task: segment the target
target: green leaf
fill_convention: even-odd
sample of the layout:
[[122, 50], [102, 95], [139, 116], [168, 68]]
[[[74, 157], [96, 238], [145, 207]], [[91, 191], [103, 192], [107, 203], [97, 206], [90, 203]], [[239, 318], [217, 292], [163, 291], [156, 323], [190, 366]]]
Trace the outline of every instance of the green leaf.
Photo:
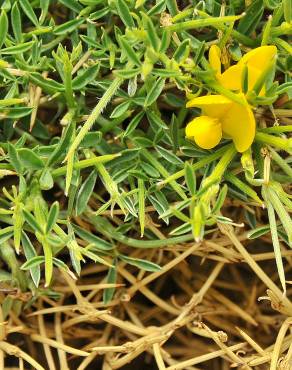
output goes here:
[[266, 234], [270, 231], [270, 226], [268, 225], [260, 227], [259, 227], [250, 231], [247, 233], [247, 237], [250, 239], [257, 239]]
[[7, 33], [8, 29], [8, 19], [5, 10], [2, 10], [0, 16], [0, 48], [1, 48], [6, 38]]
[[53, 32], [57, 35], [61, 35], [72, 32], [80, 26], [85, 20], [82, 18], [78, 18], [80, 19], [74, 19], [64, 23], [60, 25], [55, 27]]
[[155, 131], [162, 129], [164, 130], [168, 130], [169, 128], [161, 118], [153, 111], [149, 109], [146, 110], [147, 117], [150, 123], [154, 130]]
[[246, 11], [246, 15], [242, 18], [240, 20], [237, 29], [239, 32], [245, 35], [249, 35], [254, 31], [261, 19], [264, 11], [263, 0], [256, 0], [252, 1], [250, 6], [248, 7]]
[[161, 13], [165, 10], [166, 6], [166, 4], [165, 0], [160, 0], [162, 1], [157, 2], [156, 5], [152, 6], [147, 13], [148, 17], [149, 16], [155, 15]]
[[228, 187], [225, 183], [220, 192], [218, 196], [215, 204], [212, 211], [215, 214], [220, 211], [220, 210], [223, 205], [226, 198], [226, 196], [228, 191]]
[[[112, 264], [113, 264], [113, 267], [110, 268], [107, 275], [106, 279], [106, 283], [111, 284], [115, 284], [117, 279], [117, 271], [116, 266], [117, 262], [115, 259]], [[103, 300], [104, 304], [108, 304], [112, 299], [115, 291], [115, 287], [111, 288], [104, 289], [103, 294]]]
[[40, 74], [36, 72], [30, 72], [28, 76], [31, 81], [35, 84], [40, 87], [46, 92], [50, 94], [53, 94], [57, 92], [62, 92], [65, 90], [63, 84], [57, 82], [52, 79], [48, 78], [45, 78]]
[[188, 57], [190, 50], [190, 41], [191, 40], [187, 39], [183, 41], [176, 50], [173, 57], [178, 63], [182, 62]]
[[23, 148], [17, 151], [21, 163], [25, 169], [30, 170], [38, 170], [44, 168], [44, 163], [31, 149]]
[[107, 251], [110, 250], [114, 249], [114, 246], [108, 242], [85, 230], [76, 225], [72, 224], [72, 226], [74, 230], [80, 238], [86, 241], [91, 244], [92, 244], [98, 249]]
[[94, 169], [87, 178], [82, 185], [79, 190], [77, 194], [75, 210], [76, 210], [76, 214], [77, 216], [84, 212], [86, 208], [93, 191], [97, 176], [97, 171]]
[[100, 68], [100, 64], [96, 63], [97, 64], [93, 65], [79, 73], [77, 77], [75, 77], [72, 81], [72, 86], [73, 90], [80, 90], [93, 81], [94, 81], [98, 73]]
[[10, 143], [8, 143], [8, 150], [9, 160], [12, 165], [18, 174], [22, 174], [23, 168], [17, 152], [17, 151], [14, 146]]
[[144, 270], [146, 271], [153, 272], [161, 271], [161, 267], [158, 265], [152, 262], [146, 260], [135, 258], [130, 257], [123, 255], [119, 255], [119, 258], [125, 262], [126, 262], [129, 264]]
[[141, 66], [141, 62], [137, 55], [137, 54], [132, 47], [124, 37], [120, 37], [119, 39], [119, 43], [120, 43], [122, 51], [124, 52], [129, 60], [133, 62], [133, 64], [137, 66]]
[[0, 230], [0, 241], [1, 245], [3, 243], [12, 237], [14, 233], [14, 226], [9, 226], [7, 227], [6, 227]]
[[31, 21], [35, 26], [38, 26], [38, 20], [29, 1], [27, 0], [19, 0], [19, 2], [23, 10], [26, 15]]
[[141, 236], [142, 238], [144, 234], [145, 224], [145, 193], [144, 180], [142, 179], [138, 179], [138, 195], [139, 213], [139, 218], [141, 234]]
[[0, 109], [0, 112], [3, 117], [13, 119], [18, 119], [24, 117], [28, 115], [32, 112], [33, 108], [23, 107], [14, 107], [16, 108], [12, 108]]
[[19, 10], [18, 4], [16, 1], [13, 5], [11, 12], [11, 23], [14, 35], [18, 43], [21, 43], [23, 39], [22, 32], [22, 28], [20, 11]]
[[72, 10], [77, 13], [81, 12], [83, 9], [83, 7], [75, 0], [59, 0], [59, 2], [66, 6], [68, 8]]
[[186, 161], [185, 164], [185, 175], [186, 183], [191, 194], [192, 195], [194, 196], [196, 193], [196, 175], [194, 170], [190, 164], [190, 163]]
[[156, 30], [150, 17], [145, 14], [146, 13], [141, 13], [144, 25], [146, 31], [146, 35], [148, 39], [150, 44], [155, 51], [158, 51], [160, 47], [160, 41]]
[[73, 134], [74, 128], [74, 124], [70, 123], [65, 130], [57, 146], [51, 155], [48, 159], [47, 164], [47, 166], [51, 166], [52, 164], [59, 163], [67, 152], [69, 148], [69, 145]]
[[41, 234], [43, 234], [43, 230], [41, 226], [39, 224], [34, 216], [30, 213], [27, 210], [23, 209], [23, 214], [26, 222], [29, 224], [33, 231], [38, 232]]
[[95, 147], [100, 143], [102, 138], [102, 133], [99, 131], [95, 131], [97, 132], [90, 132], [86, 134], [84, 138], [81, 142], [80, 144], [80, 148], [86, 148]]
[[48, 214], [47, 224], [46, 227], [46, 233], [48, 233], [51, 231], [55, 224], [57, 220], [59, 213], [59, 202], [57, 201], [55, 201], [52, 205]]
[[110, 116], [110, 118], [117, 118], [123, 115], [128, 109], [131, 102], [129, 101], [125, 101], [117, 106], [113, 111]]
[[166, 160], [170, 163], [173, 164], [180, 166], [184, 164], [185, 163], [174, 154], [170, 151], [160, 146], [156, 146], [156, 149], [159, 154]]
[[131, 28], [135, 27], [134, 21], [130, 13], [128, 6], [124, 0], [116, 0], [116, 5], [118, 13], [122, 21], [126, 27]]
[[10, 55], [19, 54], [23, 53], [31, 49], [35, 41], [29, 41], [31, 42], [22, 43], [15, 46], [8, 47], [1, 50], [1, 54], [6, 54]]
[[157, 100], [161, 93], [164, 87], [165, 83], [165, 79], [161, 78], [158, 78], [155, 82], [152, 87], [148, 93], [144, 102], [144, 107], [150, 106], [152, 104]]
[[31, 270], [37, 267], [39, 267], [39, 265], [45, 262], [45, 257], [43, 256], [37, 256], [33, 257], [24, 263], [21, 267], [22, 270]]
[[132, 133], [136, 128], [140, 122], [143, 116], [144, 116], [144, 112], [142, 111], [132, 118], [132, 119], [128, 125], [123, 135], [123, 138], [127, 138], [126, 137], [131, 135]]
[[134, 69], [116, 70], [114, 72], [115, 75], [124, 79], [128, 79], [132, 78], [136, 76], [140, 73], [140, 68], [134, 68]]
[[[37, 254], [30, 240], [27, 235], [23, 230], [22, 232], [21, 241], [24, 253], [27, 260], [28, 261], [32, 259], [37, 256]], [[36, 287], [38, 287], [40, 280], [40, 268], [38, 264], [37, 266], [31, 267], [29, 268], [32, 279]]]
[[291, 23], [292, 17], [292, 4], [291, 0], [283, 0], [283, 8], [285, 20], [287, 23]]

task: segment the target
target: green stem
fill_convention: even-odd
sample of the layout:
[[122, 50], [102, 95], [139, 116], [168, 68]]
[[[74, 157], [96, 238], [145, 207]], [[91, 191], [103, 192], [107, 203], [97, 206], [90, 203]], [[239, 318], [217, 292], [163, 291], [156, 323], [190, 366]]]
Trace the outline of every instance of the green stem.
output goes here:
[[242, 18], [242, 14], [238, 16], [228, 16], [217, 18], [219, 17], [213, 17], [202, 19], [198, 19], [182, 22], [168, 26], [166, 28], [170, 30], [176, 32], [192, 29], [201, 28], [209, 26], [217, 26], [227, 22], [234, 22], [239, 19]]
[[290, 152], [292, 151], [292, 138], [290, 139], [286, 139], [278, 137], [261, 132], [257, 132], [255, 136], [255, 140], [258, 142], [264, 143], [264, 144], [273, 146], [274, 147], [285, 150], [285, 151]]
[[269, 150], [272, 156], [272, 158], [285, 173], [292, 179], [292, 169], [282, 157], [274, 150], [270, 147], [269, 146]]
[[114, 227], [107, 221], [103, 217], [94, 216], [90, 213], [90, 219], [98, 231], [107, 237], [115, 240], [125, 245], [135, 248], [149, 249], [166, 247], [168, 246], [186, 242], [188, 241], [192, 241], [194, 238], [192, 234], [189, 234], [181, 236], [158, 240], [141, 240], [127, 237], [120, 233], [116, 231]]
[[[215, 152], [209, 155], [192, 165], [192, 169], [195, 171], [207, 165], [221, 157], [232, 145], [232, 144], [223, 147], [219, 149]], [[179, 171], [166, 178], [166, 179], [162, 181], [158, 184], [159, 188], [163, 187], [164, 186], [172, 181], [176, 180], [184, 176], [185, 174], [185, 169], [183, 169]]]
[[279, 133], [292, 132], [292, 125], [287, 125], [283, 126], [276, 126], [260, 129], [259, 132], [268, 133]]
[[68, 160], [68, 157], [73, 155], [75, 151], [85, 136], [91, 128], [100, 114], [101, 114], [123, 81], [123, 79], [119, 77], [117, 77], [111, 84], [98, 103], [79, 132], [72, 144], [65, 160]]
[[236, 154], [237, 152], [234, 146], [235, 145], [231, 145], [222, 156], [220, 160], [213, 170], [211, 175], [207, 177], [204, 181], [204, 187], [214, 182], [220, 182], [222, 177], [228, 166]]
[[[83, 169], [89, 167], [94, 166], [99, 163], [104, 163], [109, 161], [115, 158], [120, 156], [119, 152], [118, 154], [111, 154], [92, 158], [83, 160], [80, 161], [75, 163], [73, 167], [75, 169]], [[67, 166], [63, 166], [52, 171], [52, 176], [55, 178], [63, 175], [66, 174], [67, 168]]]

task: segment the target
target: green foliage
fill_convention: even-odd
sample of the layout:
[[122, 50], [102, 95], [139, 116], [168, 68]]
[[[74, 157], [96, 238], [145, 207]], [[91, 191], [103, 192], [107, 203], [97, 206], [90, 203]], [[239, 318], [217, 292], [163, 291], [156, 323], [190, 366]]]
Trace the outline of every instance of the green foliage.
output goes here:
[[[285, 239], [291, 247], [291, 199], [284, 189], [287, 182], [291, 181], [291, 126], [272, 126], [274, 112], [271, 104], [277, 101], [277, 106], [291, 94], [291, 47], [287, 41], [291, 32], [291, 1], [255, 0], [245, 9], [244, 1], [226, 2], [224, 16], [220, 17], [220, 2], [191, 2], [183, 9], [183, 2], [169, 1], [144, 1], [38, 0], [1, 1], [0, 24], [0, 60], [1, 178], [12, 174], [11, 185], [6, 185], [1, 196], [0, 217], [1, 222], [0, 241], [14, 248], [23, 264], [16, 277], [23, 291], [32, 286], [18, 280], [24, 275], [31, 280], [35, 289], [44, 282], [48, 286], [53, 278], [53, 268], [79, 273], [87, 259], [108, 267], [107, 283], [117, 282], [119, 263], [125, 263], [147, 271], [159, 271], [159, 266], [154, 262], [129, 257], [119, 244], [137, 248], [159, 248], [190, 240], [201, 240], [216, 223], [235, 223], [225, 213], [225, 199], [245, 202], [250, 207], [267, 206], [277, 264], [284, 290], [285, 281], [278, 239]], [[227, 65], [237, 61], [247, 49], [266, 44], [275, 44], [279, 49], [276, 67], [269, 64], [248, 95], [249, 102], [255, 106], [263, 106], [269, 116], [268, 128], [260, 127], [250, 153], [244, 153], [241, 159], [227, 139], [213, 150], [203, 150], [185, 138], [184, 128], [189, 119], [199, 114], [196, 109], [185, 110], [186, 97], [219, 92], [236, 101], [241, 101], [237, 95], [216, 85], [214, 73], [207, 62], [207, 52], [212, 43], [217, 43], [227, 56]], [[152, 222], [170, 226], [162, 239], [158, 239], [151, 227]], [[256, 238], [269, 231], [255, 218], [255, 224], [249, 237]], [[109, 302], [114, 296], [114, 287], [104, 290], [104, 302]], [[249, 91], [247, 69], [242, 79], [243, 92]], [[264, 149], [272, 154], [270, 168], [261, 153]], [[58, 4], [63, 17], [59, 17], [50, 11]], [[265, 84], [267, 88], [264, 97], [259, 93]], [[266, 21], [266, 12], [272, 16]], [[11, 259], [8, 265], [12, 271]]]

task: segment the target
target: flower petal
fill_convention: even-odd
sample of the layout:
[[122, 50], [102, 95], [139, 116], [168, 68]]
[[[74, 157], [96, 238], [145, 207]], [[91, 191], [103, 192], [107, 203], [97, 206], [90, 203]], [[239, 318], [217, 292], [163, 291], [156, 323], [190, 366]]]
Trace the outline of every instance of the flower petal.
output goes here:
[[271, 45], [267, 46], [262, 46], [254, 49], [245, 54], [242, 58], [238, 63], [240, 65], [247, 64], [247, 65], [260, 70], [262, 71], [267, 65], [271, 60], [271, 59], [275, 57], [277, 53], [277, 49], [275, 45]]
[[193, 107], [197, 107], [202, 109], [202, 114], [203, 114], [210, 117], [219, 118], [226, 112], [233, 103], [232, 102], [232, 101], [225, 97], [221, 95], [206, 95], [208, 96], [203, 96], [195, 98], [186, 103], [186, 107], [188, 108]]
[[186, 137], [195, 141], [198, 146], [204, 149], [210, 149], [216, 146], [220, 141], [222, 137], [222, 128], [220, 122], [216, 119], [206, 116], [201, 116], [192, 120], [186, 127]]
[[249, 105], [245, 106], [235, 103], [234, 102], [230, 108], [222, 118], [221, 121], [223, 132], [232, 138], [236, 148], [239, 152], [243, 152], [247, 150], [251, 145], [254, 139], [255, 135], [255, 131], [256, 125], [254, 115]]
[[209, 62], [211, 67], [216, 71], [216, 75], [220, 75], [221, 73], [221, 59], [220, 61], [221, 56], [221, 52], [220, 48], [216, 45], [212, 45], [209, 50]]
[[240, 91], [241, 89], [241, 78], [243, 70], [243, 65], [236, 64], [228, 68], [224, 73], [217, 77], [218, 80], [224, 88], [231, 90], [236, 90]]

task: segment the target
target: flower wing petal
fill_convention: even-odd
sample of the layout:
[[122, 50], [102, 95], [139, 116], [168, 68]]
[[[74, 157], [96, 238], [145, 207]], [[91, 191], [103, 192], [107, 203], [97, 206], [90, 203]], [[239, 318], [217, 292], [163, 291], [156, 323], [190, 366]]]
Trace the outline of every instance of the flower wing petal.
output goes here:
[[186, 103], [186, 107], [188, 108], [193, 107], [197, 107], [202, 109], [202, 114], [210, 117], [217, 118], [221, 119], [220, 118], [229, 108], [232, 104], [232, 101], [227, 98], [227, 97], [220, 95], [210, 95], [206, 96], [203, 96], [195, 98]]
[[251, 145], [254, 139], [256, 126], [254, 115], [249, 105], [245, 106], [235, 103], [234, 102], [230, 108], [222, 118], [221, 121], [223, 132], [233, 139], [237, 151], [242, 152], [246, 151]]
[[277, 53], [277, 49], [275, 45], [270, 45], [268, 46], [262, 46], [254, 49], [245, 54], [242, 58], [238, 63], [238, 65], [240, 65], [247, 64], [247, 65], [260, 70], [262, 71], [267, 65], [271, 60], [271, 59], [275, 57]]
[[224, 73], [217, 77], [218, 80], [224, 88], [231, 90], [241, 90], [241, 78], [243, 70], [243, 66], [241, 65], [236, 64], [236, 65], [229, 67]]

